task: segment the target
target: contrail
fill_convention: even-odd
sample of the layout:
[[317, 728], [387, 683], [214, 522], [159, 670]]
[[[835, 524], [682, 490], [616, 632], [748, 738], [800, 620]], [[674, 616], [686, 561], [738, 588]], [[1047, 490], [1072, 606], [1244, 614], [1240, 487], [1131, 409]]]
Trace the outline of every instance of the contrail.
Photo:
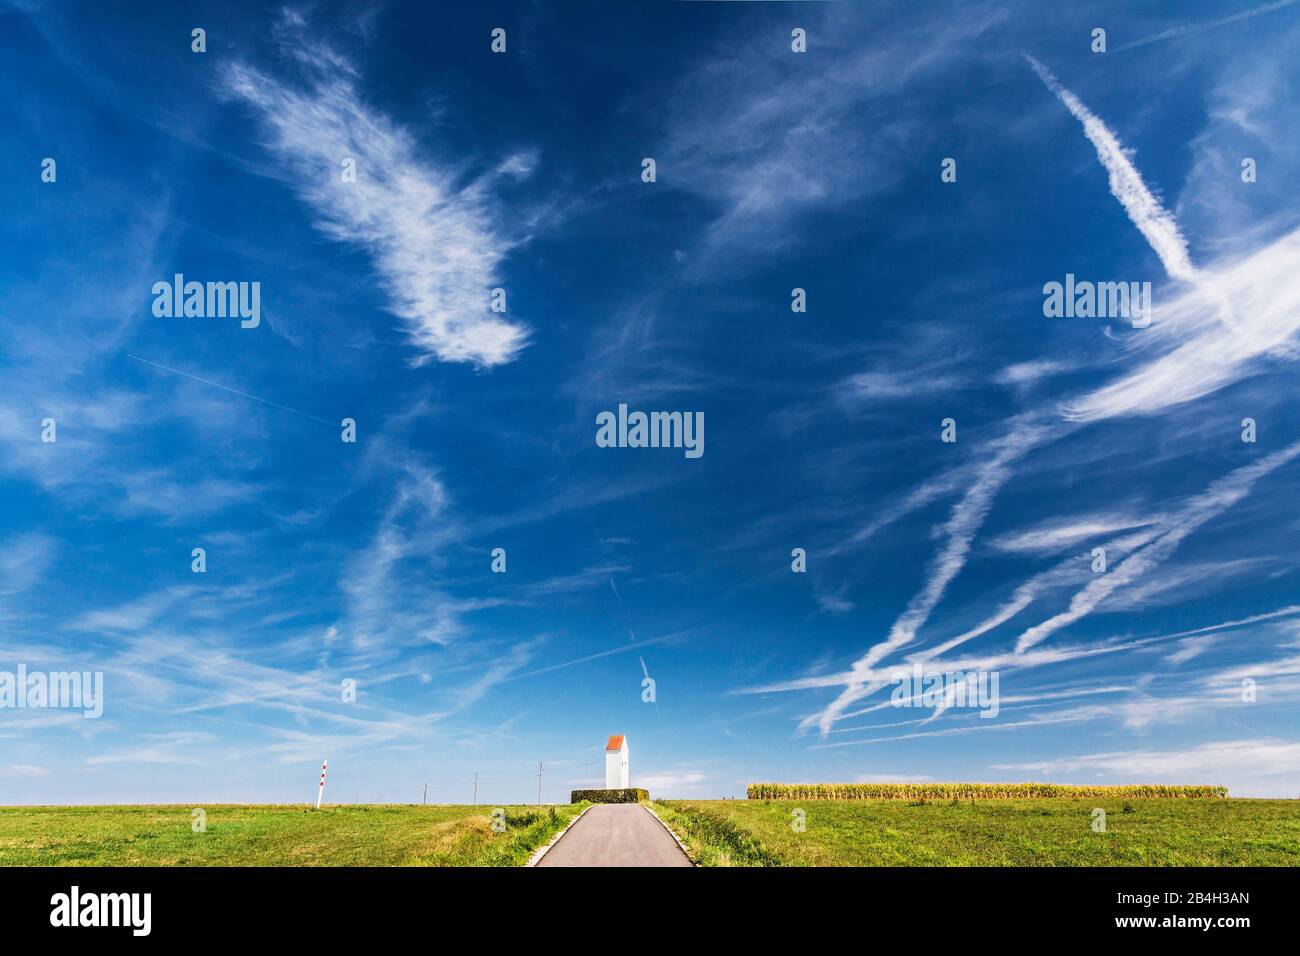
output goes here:
[[1186, 243], [1173, 216], [1150, 191], [1115, 134], [1072, 93], [1040, 62], [1028, 54], [1023, 55], [1044, 83], [1082, 124], [1085, 134], [1095, 147], [1099, 160], [1108, 173], [1110, 190], [1160, 259], [1169, 277], [1192, 284], [1214, 302], [1221, 322], [1236, 334], [1247, 335], [1235, 320], [1231, 305], [1221, 289], [1196, 269], [1189, 257]]
[[1188, 255], [1187, 246], [1174, 218], [1149, 190], [1120, 142], [1100, 118], [1095, 115], [1040, 62], [1026, 53], [1026, 59], [1049, 90], [1055, 94], [1083, 126], [1085, 134], [1095, 147], [1099, 160], [1108, 173], [1110, 190], [1161, 260], [1167, 273], [1173, 278], [1193, 283], [1197, 280], [1198, 274]]
[[129, 354], [127, 357], [147, 365], [203, 383], [264, 404], [279, 409], [337, 428], [337, 424], [289, 407], [221, 384]]
[[505, 683], [569, 667], [578, 664], [626, 652], [641, 647], [649, 646], [667, 642], [675, 639], [680, 635], [676, 632], [671, 634], [643, 640], [635, 643], [612, 648], [556, 664], [550, 665], [531, 671], [515, 674], [501, 680]]
[[1216, 27], [1251, 18], [1257, 15], [1267, 13], [1293, 5], [1298, 0], [1279, 0], [1272, 3], [1217, 20], [1194, 23], [1172, 28], [1155, 35], [1128, 43], [1116, 48], [1114, 52], [1119, 52], [1172, 38], [1186, 34]]
[[1153, 542], [1130, 556], [1113, 569], [1095, 580], [1075, 594], [1067, 609], [1023, 632], [1016, 641], [1015, 653], [1023, 654], [1059, 630], [1088, 615], [1115, 591], [1148, 574], [1161, 564], [1195, 531], [1247, 497], [1257, 481], [1300, 455], [1300, 442], [1296, 442], [1255, 463], [1240, 467], [1214, 482], [1207, 490], [1192, 498], [1173, 520], [1172, 526]]
[[800, 732], [816, 725], [824, 738], [849, 705], [879, 690], [884, 683], [873, 676], [874, 666], [900, 648], [912, 642], [944, 595], [948, 586], [964, 568], [976, 535], [983, 524], [1000, 489], [1011, 476], [1014, 463], [1034, 448], [1048, 433], [1048, 429], [1029, 423], [1015, 423], [1001, 441], [994, 456], [980, 468], [972, 482], [954, 506], [943, 528], [947, 540], [930, 565], [928, 580], [893, 625], [885, 639], [876, 643], [852, 665], [851, 678], [839, 696], [819, 712], [803, 719], [799, 725]]

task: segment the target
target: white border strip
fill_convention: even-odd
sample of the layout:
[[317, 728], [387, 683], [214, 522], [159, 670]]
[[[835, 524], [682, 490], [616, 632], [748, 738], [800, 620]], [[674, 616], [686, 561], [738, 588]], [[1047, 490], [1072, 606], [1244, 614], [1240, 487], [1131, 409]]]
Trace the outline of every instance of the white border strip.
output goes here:
[[551, 841], [532, 855], [525, 865], [525, 867], [533, 867], [537, 865], [543, 857], [587, 811], [591, 809], [595, 804], [592, 804], [585, 808], [577, 815], [563, 828], [558, 833]]
[[685, 844], [677, 835], [658, 815], [651, 807], [648, 803], [638, 803], [653, 816], [669, 834], [677, 844], [679, 848], [693, 867], [697, 865], [693, 859]]

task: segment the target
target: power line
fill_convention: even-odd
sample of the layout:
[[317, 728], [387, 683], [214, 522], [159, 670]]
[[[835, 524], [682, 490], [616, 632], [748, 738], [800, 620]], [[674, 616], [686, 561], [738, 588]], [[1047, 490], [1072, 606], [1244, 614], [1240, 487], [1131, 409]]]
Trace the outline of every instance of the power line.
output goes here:
[[[458, 792], [462, 794], [467, 785], [472, 788], [472, 805], [478, 805], [479, 784], [492, 785], [517, 783], [534, 776], [538, 777], [538, 804], [543, 794], [544, 763], [540, 760], [536, 767], [526, 771], [512, 772], [493, 777], [485, 777], [477, 770], [472, 776], [452, 777], [434, 781], [432, 785], [425, 781], [417, 791], [421, 794], [421, 801], [403, 799], [411, 790], [396, 781], [389, 781], [389, 786], [368, 792], [376, 798], [371, 802], [383, 803], [388, 802], [417, 805], [422, 802], [426, 804], [430, 791], [436, 796]], [[551, 770], [562, 774], [602, 764], [603, 757], [589, 760], [577, 759], [553, 764]]]

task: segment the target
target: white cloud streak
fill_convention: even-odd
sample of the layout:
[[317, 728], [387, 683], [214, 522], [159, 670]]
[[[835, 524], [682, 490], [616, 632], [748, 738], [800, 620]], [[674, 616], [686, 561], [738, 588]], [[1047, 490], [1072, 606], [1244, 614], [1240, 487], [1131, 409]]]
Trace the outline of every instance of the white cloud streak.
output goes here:
[[1022, 653], [1045, 640], [1058, 630], [1076, 622], [1091, 612], [1116, 590], [1140, 580], [1167, 559], [1190, 534], [1246, 497], [1256, 481], [1300, 455], [1299, 441], [1255, 463], [1237, 469], [1212, 484], [1205, 492], [1192, 498], [1170, 521], [1168, 530], [1164, 531], [1152, 542], [1076, 593], [1067, 609], [1022, 633], [1015, 644], [1017, 652]]
[[[296, 189], [315, 214], [317, 228], [336, 241], [356, 243], [369, 253], [390, 299], [390, 311], [401, 319], [414, 345], [427, 357], [488, 367], [511, 361], [526, 344], [527, 329], [489, 312], [489, 291], [498, 285], [499, 265], [509, 247], [494, 227], [483, 180], [460, 188], [452, 172], [422, 158], [412, 136], [386, 116], [370, 108], [356, 92], [352, 69], [338, 69], [339, 57], [334, 53], [316, 69], [306, 87], [293, 88], [241, 62], [228, 67], [224, 83], [227, 92], [253, 109], [268, 135], [267, 148], [292, 171]], [[297, 37], [285, 44], [286, 54], [309, 64], [328, 47], [310, 43], [313, 58], [303, 59], [305, 41]], [[356, 181], [342, 182], [343, 159], [355, 159]]]
[[1234, 382], [1250, 372], [1252, 361], [1268, 354], [1291, 354], [1294, 335], [1300, 327], [1300, 284], [1294, 281], [1294, 264], [1300, 245], [1300, 233], [1294, 232], [1226, 267], [1198, 270], [1188, 258], [1187, 245], [1174, 218], [1147, 187], [1116, 135], [1035, 58], [1025, 55], [1039, 77], [1081, 123], [1109, 177], [1110, 189], [1162, 262], [1169, 276], [1193, 286], [1168, 305], [1156, 310], [1157, 324], [1140, 338], [1141, 347], [1172, 343], [1172, 350], [1114, 382], [1062, 407], [1067, 421], [1095, 421], [1126, 415], [1150, 415], [1167, 408], [1203, 397]]
[[[874, 665], [912, 641], [966, 561], [974, 538], [991, 508], [993, 497], [1010, 476], [1010, 465], [1041, 440], [1066, 434], [1074, 423], [1153, 413], [1210, 393], [1242, 377], [1253, 357], [1281, 352], [1300, 324], [1300, 284], [1292, 281], [1300, 231], [1225, 270], [1201, 272], [1193, 266], [1177, 222], [1145, 184], [1119, 139], [1036, 59], [1025, 56], [1039, 77], [1082, 125], [1109, 177], [1110, 189], [1173, 278], [1193, 287], [1167, 310], [1165, 328], [1152, 327], [1141, 347], [1173, 340], [1176, 348], [1116, 381], [1061, 407], [1062, 419], [1052, 427], [1041, 426], [1017, 448], [1017, 422], [987, 463], [972, 470], [969, 485], [944, 529], [947, 541], [932, 565], [929, 579], [894, 625], [887, 637], [858, 659], [847, 674], [793, 681], [769, 687], [770, 691], [840, 685], [845, 688], [831, 704], [800, 722], [801, 731], [817, 725], [824, 737], [853, 702], [885, 686]], [[1175, 515], [1158, 519], [1154, 527], [1129, 536], [1139, 551], [1077, 593], [1066, 610], [1025, 631], [1016, 642], [1016, 653], [1023, 654], [1058, 630], [1086, 616], [1117, 589], [1131, 584], [1163, 562], [1196, 529], [1245, 497], [1256, 479], [1293, 458], [1300, 449], [1293, 445], [1259, 463], [1230, 473]], [[1060, 567], [1027, 581], [991, 618], [934, 651], [940, 654], [1013, 618], [1066, 573]], [[1233, 309], [1251, 317], [1244, 327], [1236, 322]], [[1046, 545], [1050, 535], [1035, 542]]]
[[992, 541], [989, 546], [1001, 551], [1017, 553], [1046, 554], [1060, 551], [1120, 530], [1142, 527], [1151, 523], [1151, 519], [1119, 514], [1099, 513], [1072, 517], [1047, 523], [1022, 531], [1004, 534]]
[[1271, 3], [1216, 20], [1187, 24], [1165, 30], [1157, 34], [1128, 43], [1115, 48], [1114, 52], [1120, 52], [1188, 34], [1229, 24], [1281, 9], [1292, 5], [1298, 0], [1279, 0]]
[[878, 679], [868, 682], [868, 676], [876, 664], [898, 649], [912, 642], [944, 594], [948, 586], [965, 565], [974, 538], [990, 510], [995, 495], [1010, 476], [1012, 463], [1033, 447], [1044, 432], [1040, 427], [1022, 422], [999, 441], [994, 456], [977, 471], [972, 483], [956, 504], [942, 530], [947, 540], [931, 566], [929, 579], [894, 624], [885, 640], [878, 643], [854, 663], [852, 670], [855, 677], [834, 701], [818, 714], [807, 718], [799, 724], [802, 731], [815, 723], [824, 736], [849, 705], [883, 686]]
[[[1199, 285], [1157, 310], [1157, 323], [1143, 332], [1142, 347], [1172, 344], [1172, 349], [1116, 380], [1064, 405], [1062, 412], [1068, 420], [1079, 422], [1097, 421], [1128, 415], [1150, 415], [1213, 393], [1256, 371], [1256, 363], [1267, 356], [1289, 356], [1296, 332], [1300, 329], [1300, 282], [1296, 281], [1295, 263], [1300, 256], [1300, 231], [1296, 231], [1232, 264], [1203, 272]], [[1233, 318], [1224, 322], [1229, 307]]]
[[1052, 91], [1083, 126], [1085, 134], [1095, 147], [1098, 158], [1108, 173], [1110, 190], [1161, 260], [1168, 274], [1173, 278], [1189, 282], [1194, 282], [1198, 275], [1188, 256], [1187, 245], [1173, 217], [1150, 191], [1131, 161], [1129, 153], [1105, 124], [1096, 116], [1040, 62], [1031, 56], [1025, 55], [1027, 60], [1048, 89]]
[[60, 549], [60, 543], [55, 539], [41, 532], [27, 532], [0, 540], [0, 595], [10, 595], [27, 590], [38, 584]]

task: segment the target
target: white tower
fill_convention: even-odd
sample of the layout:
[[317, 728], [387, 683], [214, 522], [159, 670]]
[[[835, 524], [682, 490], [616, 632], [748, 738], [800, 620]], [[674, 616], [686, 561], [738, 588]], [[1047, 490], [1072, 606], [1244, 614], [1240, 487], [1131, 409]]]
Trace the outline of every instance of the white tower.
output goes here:
[[605, 789], [627, 789], [629, 785], [629, 749], [625, 735], [611, 735], [608, 740], [605, 755]]

